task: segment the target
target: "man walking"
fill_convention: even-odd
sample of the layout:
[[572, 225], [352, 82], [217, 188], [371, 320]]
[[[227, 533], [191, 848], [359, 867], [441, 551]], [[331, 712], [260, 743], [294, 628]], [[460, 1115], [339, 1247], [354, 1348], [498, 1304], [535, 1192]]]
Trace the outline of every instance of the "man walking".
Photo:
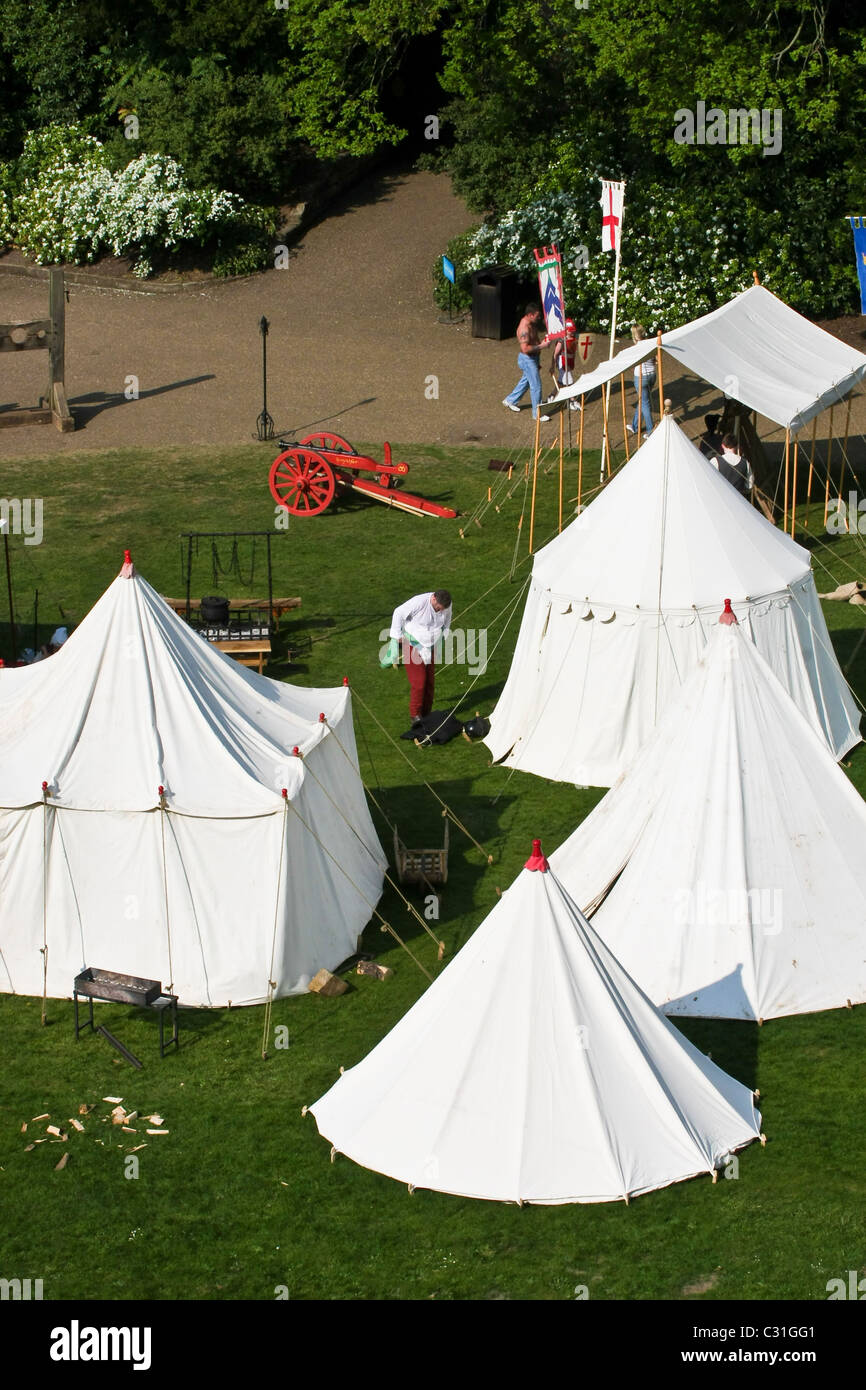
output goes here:
[[435, 647], [438, 641], [448, 635], [452, 613], [452, 595], [444, 588], [414, 596], [394, 610], [391, 622], [388, 648], [380, 664], [383, 668], [398, 664], [401, 655], [410, 686], [410, 714], [412, 725], [420, 722], [421, 718], [431, 712], [433, 706], [435, 674]]
[[[656, 379], [656, 367], [651, 355], [637, 365], [634, 370], [634, 383], [638, 398], [631, 424], [628, 428], [631, 435], [638, 432], [639, 420], [642, 416], [645, 438], [653, 431], [652, 394]], [[640, 325], [634, 325], [632, 329], [632, 337], [635, 344], [645, 339], [645, 329]]]
[[[519, 409], [518, 402], [529, 388], [530, 391], [533, 418], [538, 418], [542, 397], [542, 385], [539, 364], [540, 349], [551, 341], [546, 337], [540, 338], [538, 325], [542, 320], [540, 305], [530, 302], [517, 328], [517, 338], [519, 347], [518, 362], [522, 375], [516, 387], [502, 402], [506, 407], [516, 413]], [[541, 421], [547, 421], [551, 417], [541, 414]]]

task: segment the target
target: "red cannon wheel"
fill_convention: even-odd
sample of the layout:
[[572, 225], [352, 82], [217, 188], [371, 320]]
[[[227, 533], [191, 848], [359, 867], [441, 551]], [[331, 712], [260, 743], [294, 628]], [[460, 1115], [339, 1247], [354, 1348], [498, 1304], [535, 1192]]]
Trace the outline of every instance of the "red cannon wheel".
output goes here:
[[295, 516], [303, 517], [321, 514], [333, 500], [335, 489], [335, 479], [333, 471], [327, 461], [313, 450], [308, 448], [299, 447], [287, 450], [276, 458], [271, 467], [269, 475], [269, 484], [272, 495], [276, 502]]
[[311, 434], [300, 441], [301, 447], [308, 446], [314, 449], [320, 449], [357, 454], [352, 445], [342, 437], [336, 434], [325, 432]]

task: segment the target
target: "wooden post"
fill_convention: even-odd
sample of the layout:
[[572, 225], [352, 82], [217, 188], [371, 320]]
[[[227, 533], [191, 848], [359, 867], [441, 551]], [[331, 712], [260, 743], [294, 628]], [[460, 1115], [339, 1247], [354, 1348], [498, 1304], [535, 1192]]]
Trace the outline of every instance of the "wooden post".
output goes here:
[[789, 468], [790, 433], [790, 429], [786, 427], [785, 444], [785, 461], [783, 515], [783, 531], [787, 532], [788, 510]]
[[581, 508], [582, 486], [583, 446], [584, 421], [585, 411], [585, 400], [582, 396], [581, 401], [583, 408], [580, 412], [578, 448], [579, 452], [577, 509], [579, 514]]
[[813, 417], [812, 435], [811, 439], [809, 471], [808, 478], [806, 512], [804, 524], [808, 530], [809, 518], [809, 510], [811, 498], [811, 492], [814, 464], [814, 459], [816, 439], [817, 415]]
[[626, 415], [625, 390], [625, 376], [622, 372], [620, 376], [623, 428], [626, 457], [626, 462], [628, 462], [630, 457], [629, 452], [628, 435]]
[[52, 268], [49, 273], [49, 315], [51, 322], [51, 339], [49, 347], [49, 363], [48, 404], [52, 412], [53, 423], [62, 432], [74, 431], [74, 419], [70, 413], [65, 393], [65, 300], [64, 273], [62, 268]]
[[564, 462], [563, 458], [564, 448], [564, 420], [565, 412], [560, 409], [559, 463], [559, 518], [558, 529], [560, 534], [562, 530], [563, 483], [563, 470]]
[[529, 545], [529, 553], [533, 554], [534, 524], [538, 461], [540, 445], [540, 417], [541, 409], [539, 405], [539, 412], [536, 418], [536, 424], [533, 469]]
[[833, 415], [835, 407], [831, 405], [830, 410], [826, 467], [825, 503], [823, 524], [826, 529], [829, 506], [829, 496], [833, 431]]
[[798, 465], [798, 442], [795, 437], [794, 444], [793, 469], [791, 501], [791, 537], [794, 538], [795, 530], [796, 506], [797, 479]]

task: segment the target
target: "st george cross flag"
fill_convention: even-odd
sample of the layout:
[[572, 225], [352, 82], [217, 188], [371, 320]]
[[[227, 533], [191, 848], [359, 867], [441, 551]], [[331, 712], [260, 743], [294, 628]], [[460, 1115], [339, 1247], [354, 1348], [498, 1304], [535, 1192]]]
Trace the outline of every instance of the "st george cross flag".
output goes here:
[[866, 217], [856, 216], [850, 216], [849, 221], [853, 232], [861, 299], [861, 314], [866, 314]]
[[565, 331], [565, 316], [561, 269], [561, 259], [557, 246], [552, 246], [533, 250], [538, 267], [539, 286], [548, 337], [560, 335]]
[[618, 251], [620, 246], [624, 192], [624, 183], [602, 180], [602, 196], [600, 201], [603, 212], [602, 223], [602, 251]]

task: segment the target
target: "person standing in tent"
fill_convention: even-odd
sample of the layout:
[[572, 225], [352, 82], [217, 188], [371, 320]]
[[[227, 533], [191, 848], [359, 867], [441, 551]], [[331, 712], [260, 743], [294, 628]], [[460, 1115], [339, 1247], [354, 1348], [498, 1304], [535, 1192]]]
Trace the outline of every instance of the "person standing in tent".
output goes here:
[[754, 486], [754, 477], [748, 460], [740, 454], [738, 442], [734, 434], [726, 434], [722, 440], [720, 458], [710, 460], [723, 477], [743, 495], [748, 498]]
[[388, 647], [380, 663], [383, 668], [399, 664], [401, 655], [410, 686], [410, 716], [413, 726], [433, 709], [435, 673], [435, 646], [448, 634], [452, 613], [452, 597], [447, 589], [438, 589], [414, 596], [395, 609], [392, 616]]
[[[555, 389], [553, 394], [547, 399], [552, 400], [562, 387], [573, 384], [576, 346], [576, 326], [573, 320], [568, 318], [565, 323], [565, 337], [555, 341], [551, 372]], [[569, 401], [569, 408], [574, 411], [582, 408], [580, 400]]]
[[[503, 400], [503, 405], [515, 412], [519, 411], [518, 402], [529, 388], [530, 391], [533, 417], [538, 419], [542, 397], [542, 386], [539, 363], [540, 349], [548, 345], [550, 341], [547, 336], [540, 338], [538, 325], [543, 321], [539, 303], [531, 303], [526, 306], [526, 311], [518, 326], [516, 334], [519, 346], [518, 362], [522, 375], [514, 390]], [[541, 420], [547, 422], [550, 417], [541, 413]]]
[[[632, 421], [628, 433], [637, 434], [639, 417], [642, 414], [645, 435], [649, 435], [653, 430], [652, 393], [656, 378], [656, 369], [654, 359], [650, 356], [636, 366], [634, 372], [634, 380], [638, 398]], [[633, 325], [632, 336], [635, 343], [643, 341], [646, 335], [642, 325]]]

